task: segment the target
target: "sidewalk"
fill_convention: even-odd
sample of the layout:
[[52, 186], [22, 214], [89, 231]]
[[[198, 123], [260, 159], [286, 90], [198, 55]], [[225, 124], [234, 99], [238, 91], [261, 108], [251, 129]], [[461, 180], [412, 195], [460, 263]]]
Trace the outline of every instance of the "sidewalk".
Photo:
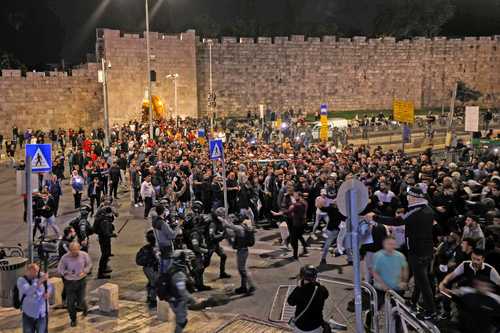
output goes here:
[[[83, 318], [79, 314], [77, 327], [70, 327], [67, 311], [63, 309], [51, 310], [49, 317], [49, 333], [55, 333], [62, 332], [75, 333], [79, 332], [92, 333], [163, 333], [172, 332], [175, 325], [175, 321], [171, 321], [163, 323], [156, 319], [156, 313], [149, 311], [144, 303], [120, 300], [120, 308], [118, 312], [118, 316], [111, 316], [99, 312], [97, 306], [91, 304], [87, 318]], [[218, 313], [205, 311], [190, 312], [189, 317], [189, 325], [184, 332], [189, 333], [210, 333], [215, 332], [227, 322], [235, 318], [235, 315]], [[0, 333], [21, 333], [21, 315], [19, 310], [11, 308], [0, 308]]]

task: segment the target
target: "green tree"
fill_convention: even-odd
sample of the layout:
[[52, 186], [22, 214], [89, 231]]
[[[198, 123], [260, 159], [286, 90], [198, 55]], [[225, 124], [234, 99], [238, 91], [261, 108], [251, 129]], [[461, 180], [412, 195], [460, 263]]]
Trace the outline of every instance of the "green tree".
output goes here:
[[378, 0], [377, 7], [377, 15], [375, 21], [375, 34], [380, 35], [389, 35], [401, 38], [405, 38], [415, 36], [425, 36], [429, 37], [436, 36], [441, 30], [445, 23], [449, 21], [454, 15], [454, 7], [451, 0]]
[[463, 104], [468, 103], [466, 102], [476, 101], [480, 98], [481, 98], [483, 94], [479, 91], [473, 89], [466, 85], [463, 81], [459, 81], [457, 87], [457, 91], [456, 100], [460, 101]]
[[0, 50], [0, 70], [5, 69], [20, 69], [24, 72], [28, 71], [27, 70], [27, 67], [23, 64], [11, 53], [9, 53], [5, 51]]
[[221, 33], [221, 26], [214, 20], [208, 15], [204, 14], [197, 17], [196, 18], [193, 25], [196, 30], [200, 35], [204, 37], [213, 38], [218, 37]]

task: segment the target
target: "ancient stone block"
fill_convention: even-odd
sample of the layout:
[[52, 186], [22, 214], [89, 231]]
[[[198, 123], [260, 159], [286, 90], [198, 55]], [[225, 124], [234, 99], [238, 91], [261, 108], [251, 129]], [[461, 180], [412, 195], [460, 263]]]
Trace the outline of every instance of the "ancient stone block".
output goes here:
[[118, 285], [110, 283], [106, 283], [97, 289], [98, 291], [99, 303], [98, 301], [100, 311], [107, 313], [113, 312], [118, 310], [119, 306], [119, 293], [118, 295], [119, 290]]
[[62, 299], [62, 295], [63, 287], [64, 287], [62, 279], [57, 277], [53, 277], [48, 280], [48, 283], [52, 285], [53, 288], [53, 292], [49, 300], [49, 304], [53, 306], [59, 306], [63, 304]]

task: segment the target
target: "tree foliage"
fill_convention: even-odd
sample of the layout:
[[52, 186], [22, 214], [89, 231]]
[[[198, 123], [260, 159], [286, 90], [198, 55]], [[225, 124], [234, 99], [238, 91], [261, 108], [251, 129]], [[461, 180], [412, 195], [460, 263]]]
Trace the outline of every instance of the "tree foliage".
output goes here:
[[462, 81], [459, 81], [457, 87], [457, 92], [456, 99], [462, 103], [463, 104], [464, 104], [471, 101], [476, 101], [480, 98], [482, 97], [482, 93], [479, 91], [475, 90], [468, 86]]
[[454, 8], [450, 0], [384, 0], [378, 2], [378, 14], [375, 20], [375, 35], [389, 35], [401, 38], [405, 38], [415, 36], [424, 36], [431, 37], [437, 35], [440, 31], [442, 26], [453, 16]]

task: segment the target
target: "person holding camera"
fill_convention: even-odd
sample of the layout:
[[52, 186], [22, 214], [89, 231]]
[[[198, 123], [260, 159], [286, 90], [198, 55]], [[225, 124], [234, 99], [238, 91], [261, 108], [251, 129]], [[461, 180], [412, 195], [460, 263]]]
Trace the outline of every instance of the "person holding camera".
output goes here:
[[47, 284], [48, 278], [48, 273], [40, 273], [40, 267], [35, 263], [27, 265], [25, 276], [19, 277], [16, 284], [19, 292], [19, 305], [22, 311], [22, 323], [23, 333], [47, 333], [48, 315], [48, 300], [53, 291], [52, 285]]
[[72, 242], [69, 247], [69, 252], [64, 255], [60, 260], [58, 266], [58, 272], [63, 278], [66, 297], [67, 305], [72, 327], [77, 326], [77, 307], [83, 309], [83, 316], [86, 316], [88, 311], [85, 298], [86, 294], [86, 277], [89, 273], [92, 267], [92, 263], [90, 257], [86, 252], [80, 251], [80, 244], [77, 242]]
[[318, 271], [316, 267], [312, 265], [303, 266], [300, 272], [300, 276], [299, 285], [292, 291], [287, 300], [288, 304], [296, 307], [294, 317], [289, 323], [292, 327], [294, 333], [320, 333], [332, 331], [328, 329], [328, 325], [323, 318], [323, 311], [325, 302], [329, 296], [328, 290], [317, 281], [318, 277]]

